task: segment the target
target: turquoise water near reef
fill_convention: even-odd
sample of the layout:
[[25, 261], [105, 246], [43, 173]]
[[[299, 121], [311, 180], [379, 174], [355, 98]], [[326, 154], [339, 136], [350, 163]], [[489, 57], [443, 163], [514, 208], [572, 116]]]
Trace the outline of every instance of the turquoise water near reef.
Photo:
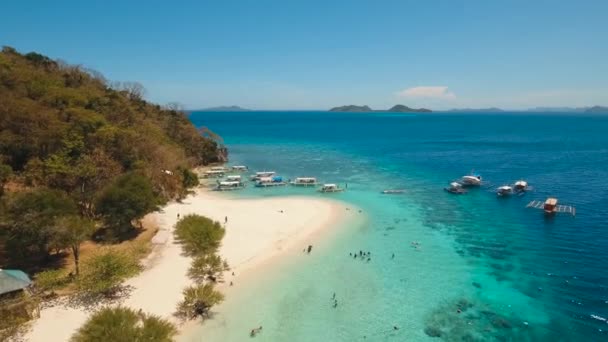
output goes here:
[[[254, 338], [263, 341], [593, 341], [608, 340], [608, 292], [608, 117], [561, 114], [435, 114], [295, 112], [254, 112], [228, 113], [194, 112], [190, 119], [198, 126], [206, 126], [221, 135], [230, 152], [230, 164], [248, 164], [250, 171], [273, 170], [285, 177], [314, 176], [323, 181], [349, 186], [345, 193], [320, 194], [311, 189], [289, 187], [262, 189], [249, 187], [237, 195], [257, 197], [295, 195], [332, 197], [362, 208], [366, 219], [338, 228], [330, 241], [318, 241], [311, 256], [289, 262], [234, 296], [229, 296], [215, 319], [207, 322], [190, 338], [196, 341], [248, 341], [250, 329], [263, 324], [263, 331]], [[531, 199], [543, 200], [549, 196], [557, 196], [561, 203], [577, 207], [577, 217], [563, 214], [547, 219], [540, 210], [524, 208]], [[442, 187], [473, 169], [482, 175], [487, 185], [460, 196], [444, 192]], [[535, 189], [521, 197], [498, 198], [492, 189], [525, 178]], [[372, 252], [369, 263], [348, 255], [359, 250]], [[382, 195], [379, 191], [391, 188], [407, 189], [403, 195]], [[333, 308], [333, 292], [339, 304]]]

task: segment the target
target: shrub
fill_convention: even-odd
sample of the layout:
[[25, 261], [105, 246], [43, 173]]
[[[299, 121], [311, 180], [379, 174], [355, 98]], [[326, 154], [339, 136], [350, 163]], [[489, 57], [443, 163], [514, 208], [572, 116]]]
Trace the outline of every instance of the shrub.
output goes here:
[[98, 294], [111, 295], [125, 279], [138, 273], [140, 267], [137, 261], [132, 257], [124, 253], [108, 250], [92, 257], [84, 263], [82, 273], [79, 280], [79, 286], [82, 291], [92, 294]]
[[225, 233], [224, 228], [217, 222], [205, 217], [197, 215], [187, 215], [180, 220], [176, 225], [175, 230], [175, 234], [177, 241], [181, 244], [184, 251], [187, 255], [194, 256], [216, 252]]
[[122, 307], [104, 308], [92, 315], [89, 319], [71, 338], [71, 342], [104, 342], [108, 341], [119, 342], [170, 342], [177, 332], [176, 328], [172, 323], [157, 316], [135, 311], [131, 309]]
[[49, 270], [38, 273], [35, 278], [35, 285], [40, 291], [44, 292], [53, 291], [64, 286], [70, 282], [70, 278], [66, 274], [64, 270]]
[[177, 313], [177, 317], [188, 318], [194, 318], [200, 315], [203, 319], [209, 317], [211, 308], [216, 305], [222, 302], [224, 298], [223, 294], [215, 290], [212, 284], [205, 284], [203, 285], [193, 286], [185, 288], [183, 292], [184, 297], [183, 301], [178, 304]]
[[194, 259], [190, 268], [188, 271], [188, 276], [198, 283], [202, 283], [206, 279], [210, 279], [214, 281], [219, 277], [221, 277], [221, 273], [229, 269], [227, 262], [224, 260], [222, 260], [220, 256], [215, 254], [207, 254], [198, 256]]

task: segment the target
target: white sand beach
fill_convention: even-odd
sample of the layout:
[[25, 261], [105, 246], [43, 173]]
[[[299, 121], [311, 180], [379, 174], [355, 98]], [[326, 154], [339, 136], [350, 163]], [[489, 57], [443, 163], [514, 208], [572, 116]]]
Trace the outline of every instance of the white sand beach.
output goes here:
[[[173, 316], [177, 303], [182, 299], [181, 290], [192, 283], [186, 275], [191, 260], [181, 255], [181, 247], [174, 243], [172, 231], [178, 215], [182, 216], [193, 213], [203, 215], [223, 223], [227, 216], [226, 232], [219, 255], [227, 259], [235, 276], [226, 274], [226, 282], [233, 281], [237, 282], [239, 277], [247, 275], [248, 271], [255, 270], [258, 274], [277, 257], [301, 250], [325, 231], [337, 226], [353, 212], [344, 210], [345, 205], [336, 201], [303, 197], [287, 197], [264, 199], [236, 199], [202, 190], [195, 194], [188, 197], [181, 203], [171, 203], [163, 208], [162, 212], [152, 214], [160, 229], [153, 241], [156, 245], [148, 258], [144, 261], [145, 267], [143, 272], [125, 283], [132, 288], [129, 295], [119, 302], [123, 305], [157, 315], [178, 323]], [[67, 341], [94, 310], [87, 310], [81, 307], [69, 307], [62, 304], [40, 310], [40, 319], [33, 322], [30, 330], [24, 338], [28, 341]], [[220, 289], [227, 284], [220, 285]]]

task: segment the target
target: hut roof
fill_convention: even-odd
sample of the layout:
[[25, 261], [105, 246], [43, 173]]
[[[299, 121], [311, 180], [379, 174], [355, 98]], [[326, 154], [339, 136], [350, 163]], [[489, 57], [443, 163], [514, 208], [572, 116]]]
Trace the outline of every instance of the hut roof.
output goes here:
[[33, 283], [28, 276], [23, 271], [17, 270], [10, 270], [0, 269], [0, 295], [3, 294], [23, 289], [27, 287]]

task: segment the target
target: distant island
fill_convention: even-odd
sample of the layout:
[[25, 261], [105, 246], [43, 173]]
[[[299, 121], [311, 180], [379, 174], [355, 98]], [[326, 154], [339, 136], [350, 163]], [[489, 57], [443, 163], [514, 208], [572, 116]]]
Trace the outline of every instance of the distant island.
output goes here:
[[504, 112], [504, 110], [499, 108], [493, 107], [489, 108], [473, 108], [451, 109], [446, 111], [449, 112], [455, 112], [457, 113], [462, 112], [469, 113], [476, 112], [491, 113], [500, 112]]
[[586, 108], [587, 109], [583, 112], [586, 113], [608, 113], [608, 107], [604, 106], [592, 106], [594, 107]]
[[328, 110], [331, 112], [433, 112], [429, 109], [421, 108], [417, 109], [413, 108], [403, 105], [396, 105], [387, 110], [374, 110], [370, 108], [370, 107], [366, 105], [362, 106], [352, 105], [347, 105], [343, 106], [335, 107]]
[[204, 111], [223, 112], [236, 112], [247, 111], [251, 111], [251, 109], [248, 109], [244, 108], [234, 105], [230, 106], [221, 106], [208, 108], [196, 110], [197, 111]]

